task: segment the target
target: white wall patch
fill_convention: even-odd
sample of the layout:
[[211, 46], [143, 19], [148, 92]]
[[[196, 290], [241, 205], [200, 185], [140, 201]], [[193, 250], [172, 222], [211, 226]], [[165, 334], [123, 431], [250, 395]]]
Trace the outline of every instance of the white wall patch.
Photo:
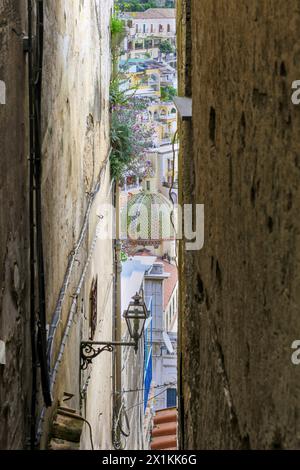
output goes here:
[[1, 104], [5, 105], [6, 103], [6, 86], [4, 81], [0, 80], [0, 104]]
[[5, 342], [1, 340], [0, 341], [0, 365], [5, 365], [6, 363], [6, 353]]

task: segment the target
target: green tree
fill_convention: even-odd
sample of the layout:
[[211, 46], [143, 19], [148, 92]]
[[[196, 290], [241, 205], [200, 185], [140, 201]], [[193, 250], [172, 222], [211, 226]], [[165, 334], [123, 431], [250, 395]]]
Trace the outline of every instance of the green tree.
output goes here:
[[167, 40], [165, 40], [160, 43], [159, 48], [160, 52], [164, 54], [167, 54], [175, 52], [175, 49], [173, 45]]
[[167, 101], [172, 101], [173, 97], [176, 96], [177, 92], [175, 88], [171, 86], [164, 86], [166, 87], [161, 87], [161, 97], [162, 101], [169, 102]]
[[123, 12], [124, 11], [144, 11], [150, 8], [156, 8], [159, 6], [155, 0], [117, 0], [117, 4]]

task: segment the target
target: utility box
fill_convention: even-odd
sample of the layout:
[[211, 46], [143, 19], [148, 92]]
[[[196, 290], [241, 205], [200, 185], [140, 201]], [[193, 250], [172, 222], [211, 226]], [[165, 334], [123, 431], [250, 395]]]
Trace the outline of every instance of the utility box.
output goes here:
[[0, 341], [0, 365], [5, 365], [6, 363], [6, 359], [5, 342], [1, 340]]

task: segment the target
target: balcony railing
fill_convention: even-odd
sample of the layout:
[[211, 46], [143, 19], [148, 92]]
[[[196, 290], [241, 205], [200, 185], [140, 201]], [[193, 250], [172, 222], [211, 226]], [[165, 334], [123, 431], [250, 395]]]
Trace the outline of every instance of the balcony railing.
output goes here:
[[171, 38], [175, 38], [176, 34], [176, 32], [174, 31], [169, 32], [165, 31], [152, 31], [154, 32], [149, 31], [143, 32], [145, 31], [139, 31], [137, 32], [135, 28], [131, 29], [130, 30], [130, 37], [133, 38], [140, 38], [155, 37], [164, 38], [162, 37]]
[[168, 113], [170, 114], [160, 115], [159, 119], [161, 120], [165, 120], [176, 119], [177, 115], [176, 113]]
[[170, 144], [171, 142], [171, 136], [169, 137], [165, 137], [161, 139], [161, 145]]

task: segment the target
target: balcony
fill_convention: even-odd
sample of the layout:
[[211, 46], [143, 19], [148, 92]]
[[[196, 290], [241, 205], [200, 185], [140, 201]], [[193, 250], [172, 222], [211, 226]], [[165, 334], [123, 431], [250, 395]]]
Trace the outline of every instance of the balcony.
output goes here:
[[171, 136], [167, 137], [165, 135], [165, 137], [161, 139], [160, 144], [162, 145], [171, 144]]
[[142, 39], [149, 37], [162, 38], [160, 39], [175, 38], [176, 36], [176, 32], [174, 31], [169, 32], [165, 31], [156, 31], [158, 30], [151, 32], [152, 31], [147, 31], [145, 32], [141, 30], [137, 32], [135, 28], [131, 28], [133, 29], [130, 29], [130, 36], [131, 38]]
[[159, 120], [163, 121], [170, 120], [176, 120], [177, 114], [175, 113], [168, 113], [170, 114], [161, 115], [159, 116]]

